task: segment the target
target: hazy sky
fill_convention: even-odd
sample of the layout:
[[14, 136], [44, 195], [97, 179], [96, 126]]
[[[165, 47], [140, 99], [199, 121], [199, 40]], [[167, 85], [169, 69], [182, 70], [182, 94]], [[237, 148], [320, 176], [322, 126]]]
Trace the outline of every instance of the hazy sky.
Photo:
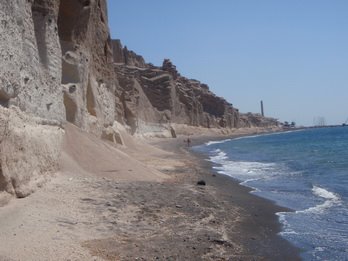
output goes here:
[[304, 125], [312, 125], [314, 117], [325, 117], [327, 124], [342, 124], [348, 117], [348, 0], [342, 0], [177, 0], [173, 1], [157, 0], [109, 0], [109, 20], [112, 38], [121, 39], [122, 43], [144, 57], [146, 61], [160, 66], [164, 58], [170, 58], [182, 75], [208, 84], [213, 92], [224, 97], [242, 112], [260, 112], [260, 100], [264, 100], [265, 114], [283, 120], [292, 121]]

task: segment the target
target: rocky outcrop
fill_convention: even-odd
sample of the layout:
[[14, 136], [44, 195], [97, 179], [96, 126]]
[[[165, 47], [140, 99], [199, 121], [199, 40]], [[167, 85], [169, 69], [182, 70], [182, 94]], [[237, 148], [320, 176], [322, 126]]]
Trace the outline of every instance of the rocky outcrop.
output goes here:
[[59, 126], [55, 126], [49, 121], [42, 118], [34, 117], [24, 113], [17, 107], [13, 107], [10, 109], [0, 107], [0, 202], [1, 200], [1, 192], [6, 192], [21, 197], [25, 197], [31, 193], [46, 180], [49, 174], [57, 171], [61, 145], [64, 132]]
[[4, 192], [23, 197], [32, 192], [36, 186], [43, 182], [48, 174], [57, 170], [64, 123], [68, 122], [98, 137], [114, 143], [123, 143], [120, 129], [126, 129], [129, 133], [150, 136], [176, 137], [172, 124], [182, 124], [212, 128], [234, 128], [248, 126], [265, 126], [273, 123], [260, 116], [241, 115], [228, 101], [213, 94], [206, 85], [198, 81], [182, 77], [170, 60], [165, 59], [162, 66], [157, 67], [146, 63], [143, 57], [123, 46], [119, 40], [111, 40], [107, 22], [106, 0], [18, 0], [0, 2], [0, 143], [0, 196]]
[[185, 124], [210, 128], [234, 128], [239, 127], [239, 112], [229, 103], [224, 98], [218, 97], [210, 91], [208, 86], [196, 80], [191, 80], [180, 75], [175, 67], [169, 59], [165, 59], [161, 67], [156, 67], [148, 64], [144, 67], [138, 67], [130, 66], [125, 63], [120, 63], [121, 59], [118, 58], [116, 54], [123, 54], [119, 52], [113, 54], [116, 60], [115, 67], [116, 76], [118, 80], [120, 88], [119, 93], [120, 99], [123, 103], [124, 113], [121, 117], [131, 128], [134, 133], [139, 127], [139, 121], [143, 122], [165, 126], [171, 123]]
[[186, 78], [179, 73], [175, 65], [168, 59], [164, 59], [162, 66], [158, 67], [145, 63], [142, 57], [132, 52], [132, 57], [138, 57], [129, 64], [124, 57], [130, 52], [124, 48], [119, 40], [113, 40], [114, 54], [114, 66], [119, 86], [116, 96], [119, 97], [122, 104], [119, 116], [119, 120], [130, 126], [132, 133], [139, 132], [143, 134], [145, 129], [154, 130], [154, 128], [144, 128], [145, 125], [157, 126], [167, 131], [171, 124], [184, 124], [192, 126], [199, 126], [209, 128], [225, 128], [229, 129], [233, 128], [250, 127], [273, 127], [278, 125], [278, 121], [272, 118], [264, 117], [259, 114], [248, 113], [242, 114], [228, 102], [224, 98], [218, 97], [209, 90], [209, 86], [196, 80]]
[[21, 197], [28, 195], [41, 183], [45, 180], [45, 174], [54, 172], [59, 168], [57, 163], [60, 151], [60, 141], [64, 131], [59, 127], [66, 117], [63, 100], [61, 81], [62, 72], [61, 59], [61, 51], [57, 26], [59, 1], [51, 0], [43, 1], [38, 0], [32, 1], [19, 0], [15, 1], [0, 1], [0, 55], [1, 59], [0, 66], [0, 159], [0, 195], [5, 192]]
[[265, 128], [276, 127], [279, 125], [279, 121], [277, 119], [269, 117], [265, 117], [260, 114], [256, 113], [249, 113], [240, 114], [240, 127], [248, 128], [253, 127], [261, 127]]
[[21, 1], [1, 1], [0, 6], [0, 48], [1, 52], [0, 75], [0, 102], [3, 107], [18, 106], [23, 111], [30, 113], [43, 118], [52, 119], [62, 122], [65, 118], [65, 111], [64, 111], [61, 82], [61, 49], [57, 33], [58, 5], [56, 0], [46, 1]]
[[113, 52], [113, 59], [115, 63], [125, 64], [125, 65], [138, 67], [139, 68], [144, 68], [147, 66], [143, 57], [139, 55], [132, 51], [129, 51], [126, 46], [124, 48], [120, 40], [112, 40], [111, 43], [112, 48]]
[[115, 117], [115, 99], [114, 95], [117, 83], [113, 71], [113, 59], [111, 43], [107, 21], [106, 0], [29, 0], [19, 0], [17, 1], [4, 1], [0, 3], [1, 22], [0, 27], [1, 38], [0, 89], [0, 104], [6, 107], [13, 105], [20, 107], [22, 111], [44, 118], [61, 122], [68, 121], [86, 130], [92, 130], [101, 134], [103, 126], [113, 124]]
[[66, 120], [85, 130], [93, 133], [99, 137], [114, 125], [117, 100], [115, 94], [117, 82], [114, 75], [111, 43], [107, 22], [106, 1], [101, 0], [17, 0], [15, 1], [1, 1], [0, 6], [0, 106], [0, 117], [2, 130], [0, 134], [0, 194], [4, 191], [19, 197], [26, 196], [51, 173], [57, 171], [61, 142], [63, 134], [62, 125]]
[[60, 0], [58, 16], [58, 35], [61, 47], [62, 57], [62, 84], [65, 109], [67, 115], [66, 120], [85, 130], [93, 132], [99, 135], [102, 133], [104, 126], [111, 126], [115, 118], [115, 99], [114, 94], [116, 86], [112, 65], [113, 61], [112, 49], [107, 20], [106, 2], [104, 0], [92, 1], [70, 0]]

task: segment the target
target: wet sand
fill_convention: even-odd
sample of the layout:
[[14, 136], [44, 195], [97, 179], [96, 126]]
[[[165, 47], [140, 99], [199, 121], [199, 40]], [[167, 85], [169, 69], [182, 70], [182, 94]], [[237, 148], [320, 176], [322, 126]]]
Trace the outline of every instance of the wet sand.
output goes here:
[[[166, 150], [172, 150], [183, 157], [187, 157], [186, 153], [189, 153], [189, 158], [195, 171], [196, 176], [196, 180], [203, 179], [214, 193], [216, 204], [221, 204], [225, 211], [225, 227], [234, 227], [234, 229], [229, 229], [227, 234], [231, 241], [240, 245], [241, 254], [234, 256], [233, 251], [229, 252], [222, 260], [301, 260], [300, 256], [300, 250], [278, 235], [281, 230], [281, 226], [275, 213], [292, 210], [278, 206], [272, 201], [250, 194], [251, 189], [241, 185], [234, 179], [230, 177], [216, 173], [213, 169], [211, 163], [205, 160], [205, 156], [194, 152], [179, 140], [180, 142], [173, 140], [162, 141], [154, 145]], [[231, 137], [219, 137], [215, 136], [195, 137], [191, 137], [191, 146], [203, 144], [208, 141], [218, 140], [243, 136], [251, 134], [245, 134], [239, 135], [237, 134]], [[233, 220], [230, 215], [229, 211], [233, 212], [230, 208], [237, 210], [238, 220]], [[194, 179], [190, 182], [194, 183]]]
[[[278, 235], [280, 225], [275, 213], [288, 210], [273, 204], [269, 201], [250, 194], [249, 189], [240, 185], [231, 178], [212, 172], [211, 164], [203, 159], [200, 155], [194, 154], [187, 149], [182, 138], [166, 140], [151, 143], [159, 148], [175, 153], [165, 157], [183, 163], [174, 169], [161, 170], [172, 178], [162, 183], [132, 184], [124, 188], [124, 195], [128, 202], [122, 209], [132, 206], [140, 206], [140, 209], [133, 210], [135, 214], [127, 230], [119, 231], [114, 237], [89, 241], [84, 244], [94, 255], [98, 254], [108, 260], [300, 260], [299, 250]], [[192, 146], [207, 140], [220, 138], [216, 137], [192, 138]], [[197, 185], [198, 180], [205, 180], [206, 186]]]

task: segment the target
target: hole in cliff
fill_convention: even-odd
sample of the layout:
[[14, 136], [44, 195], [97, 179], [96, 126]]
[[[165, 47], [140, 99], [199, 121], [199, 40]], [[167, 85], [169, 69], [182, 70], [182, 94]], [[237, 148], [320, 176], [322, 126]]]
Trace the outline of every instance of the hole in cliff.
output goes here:
[[[106, 62], [108, 63], [109, 61], [110, 60], [112, 61], [113, 57], [112, 59], [112, 46], [111, 48], [112, 44], [112, 41], [109, 33], [107, 40], [105, 41], [104, 48], [104, 54]], [[110, 57], [110, 59], [108, 58]]]
[[69, 122], [74, 123], [76, 118], [77, 108], [77, 106], [73, 99], [69, 97], [65, 92], [64, 94], [64, 102], [66, 113], [66, 120]]
[[136, 131], [137, 127], [137, 122], [136, 117], [132, 111], [127, 105], [125, 94], [125, 92], [123, 92], [121, 96], [121, 99], [124, 110], [124, 116], [125, 122], [129, 127], [130, 125], [131, 131], [132, 136]]
[[87, 109], [90, 114], [94, 116], [96, 116], [95, 104], [95, 100], [92, 88], [90, 82], [90, 81], [88, 82], [86, 98], [87, 100]]
[[74, 93], [76, 90], [76, 85], [73, 85], [69, 86], [69, 93]]
[[90, 0], [86, 0], [83, 2], [83, 6], [86, 7], [90, 6]]
[[0, 163], [0, 191], [5, 191], [7, 184], [7, 183], [2, 171], [2, 167]]
[[9, 97], [6, 93], [1, 90], [0, 91], [0, 105], [7, 108], [9, 107], [9, 102], [10, 98]]
[[114, 137], [113, 133], [109, 133], [105, 131], [103, 131], [101, 138], [103, 139], [111, 142], [114, 143]]
[[32, 17], [34, 25], [34, 29], [35, 35], [38, 51], [40, 61], [46, 68], [48, 64], [48, 57], [46, 39], [46, 21], [48, 13], [48, 9], [44, 5], [43, 1], [37, 0], [35, 0], [33, 4], [32, 5]]
[[135, 116], [131, 110], [127, 107], [125, 107], [124, 110], [125, 120], [127, 125], [130, 126], [131, 130], [131, 134], [133, 135], [136, 131], [137, 127], [137, 121]]
[[172, 138], [177, 138], [177, 136], [175, 131], [173, 127], [170, 127], [170, 131], [171, 131]]
[[107, 61], [109, 49], [108, 42], [105, 42], [104, 49], [104, 54], [106, 61]]
[[48, 111], [49, 111], [53, 103], [50, 103], [46, 104], [46, 107]]
[[123, 145], [123, 143], [121, 135], [119, 133], [115, 133], [114, 137], [117, 144]]
[[[90, 16], [90, 8], [84, 8], [90, 5], [90, 0], [80, 1], [82, 0], [61, 0], [60, 2], [58, 18], [58, 32], [61, 43], [63, 41], [70, 43], [73, 42], [75, 43], [85, 39], [86, 34], [88, 25], [88, 21]], [[62, 44], [63, 48], [65, 46]]]
[[79, 65], [69, 63], [63, 59], [62, 60], [62, 84], [75, 83], [79, 83], [80, 81], [78, 66]]
[[80, 8], [80, 4], [78, 1], [74, 0], [61, 0], [59, 11], [58, 20], [58, 28], [60, 40], [71, 42], [73, 37], [73, 32], [76, 25], [78, 21], [78, 12], [77, 12]]

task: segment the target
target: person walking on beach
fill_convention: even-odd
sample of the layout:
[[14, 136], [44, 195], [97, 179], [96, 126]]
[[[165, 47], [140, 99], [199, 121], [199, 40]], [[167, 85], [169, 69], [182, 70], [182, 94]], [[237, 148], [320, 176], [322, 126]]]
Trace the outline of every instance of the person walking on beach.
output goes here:
[[188, 136], [187, 140], [184, 141], [187, 143], [187, 147], [190, 147], [191, 141]]

